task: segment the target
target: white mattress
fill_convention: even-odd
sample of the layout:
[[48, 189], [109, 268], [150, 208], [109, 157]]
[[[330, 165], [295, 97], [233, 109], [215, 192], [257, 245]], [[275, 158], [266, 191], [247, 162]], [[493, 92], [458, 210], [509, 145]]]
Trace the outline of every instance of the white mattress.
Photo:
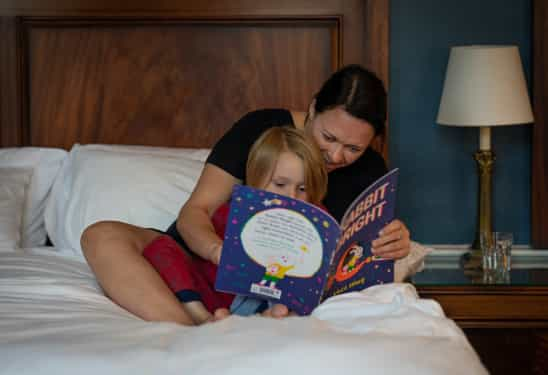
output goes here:
[[350, 293], [332, 298], [316, 309], [311, 317], [294, 317], [278, 320], [256, 317], [245, 318], [233, 316], [223, 321], [198, 327], [185, 327], [169, 323], [145, 322], [122, 309], [105, 297], [83, 259], [66, 255], [62, 256], [45, 249], [31, 249], [22, 251], [0, 252], [0, 374], [7, 374], [235, 374], [345, 374], [487, 374], [485, 368], [461, 331], [454, 322], [446, 318], [437, 302], [418, 298], [414, 287], [409, 284], [396, 284], [373, 287], [361, 293]]

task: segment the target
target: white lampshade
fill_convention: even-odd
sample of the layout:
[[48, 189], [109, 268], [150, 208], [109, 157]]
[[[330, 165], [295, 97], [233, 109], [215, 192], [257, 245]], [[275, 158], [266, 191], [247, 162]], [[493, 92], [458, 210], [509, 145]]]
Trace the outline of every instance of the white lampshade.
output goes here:
[[455, 126], [491, 126], [533, 123], [533, 116], [518, 48], [513, 46], [477, 45], [475, 46], [461, 46], [451, 48], [444, 86], [437, 119], [437, 124]]

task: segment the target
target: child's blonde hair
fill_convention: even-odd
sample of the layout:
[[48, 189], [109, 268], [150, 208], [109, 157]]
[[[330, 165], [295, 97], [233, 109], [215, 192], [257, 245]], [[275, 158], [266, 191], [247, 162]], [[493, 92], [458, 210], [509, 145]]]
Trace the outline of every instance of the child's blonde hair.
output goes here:
[[313, 139], [309, 137], [302, 131], [290, 126], [285, 126], [281, 127], [273, 127], [264, 132], [255, 142], [250, 151], [246, 167], [246, 184], [258, 188], [264, 188], [263, 184], [271, 179], [276, 164], [280, 155], [284, 152], [290, 152], [296, 155], [302, 160], [304, 172], [306, 192], [310, 203], [318, 205], [323, 199], [327, 191], [327, 172], [324, 160], [320, 150]]

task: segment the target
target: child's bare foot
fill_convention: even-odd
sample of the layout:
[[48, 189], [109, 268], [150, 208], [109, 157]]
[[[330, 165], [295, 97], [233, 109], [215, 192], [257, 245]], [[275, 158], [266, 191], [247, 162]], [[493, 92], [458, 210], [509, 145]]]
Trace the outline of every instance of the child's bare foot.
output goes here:
[[260, 314], [264, 317], [279, 319], [287, 317], [299, 316], [293, 311], [289, 311], [289, 310], [285, 305], [279, 304], [274, 304], [273, 306], [264, 311], [264, 312]]
[[198, 324], [204, 324], [211, 323], [222, 320], [230, 316], [230, 313], [228, 309], [224, 308], [220, 308], [215, 311], [213, 315], [211, 315], [206, 319]]
[[276, 304], [264, 311], [261, 315], [264, 317], [278, 318], [277, 319], [286, 317], [290, 315], [289, 311], [285, 305], [280, 304]]
[[225, 308], [220, 308], [216, 310], [215, 311], [213, 317], [213, 321], [217, 321], [222, 320], [230, 316], [231, 315], [229, 310]]

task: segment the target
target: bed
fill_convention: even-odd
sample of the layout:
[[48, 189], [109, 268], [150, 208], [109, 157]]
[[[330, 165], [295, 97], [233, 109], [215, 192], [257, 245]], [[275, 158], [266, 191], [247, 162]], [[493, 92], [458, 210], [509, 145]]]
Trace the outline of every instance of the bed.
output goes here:
[[439, 306], [434, 301], [418, 299], [412, 286], [404, 284], [369, 289], [363, 293], [343, 295], [324, 304], [311, 317], [277, 320], [255, 317], [246, 318], [232, 317], [221, 322], [194, 328], [185, 327], [170, 323], [152, 323], [144, 322], [120, 308], [104, 296], [86, 264], [79, 258], [54, 254], [48, 249], [29, 249], [16, 252], [0, 252], [0, 346], [1, 374], [54, 374], [67, 373], [90, 374], [220, 373], [233, 374], [255, 374], [304, 373], [331, 374], [337, 372], [348, 374], [380, 373], [385, 374], [487, 374], [459, 327], [445, 317]]
[[[485, 374], [486, 370], [460, 329], [446, 317], [437, 302], [419, 298], [413, 285], [400, 282], [334, 297], [317, 308], [310, 317], [293, 317], [281, 320], [234, 316], [217, 323], [196, 327], [183, 327], [172, 323], [144, 322], [106, 298], [83, 257], [78, 239], [84, 227], [98, 220], [113, 219], [151, 227], [166, 227], [174, 218], [196, 182], [209, 148], [238, 117], [250, 110], [267, 107], [304, 109], [323, 80], [337, 67], [356, 62], [371, 68], [388, 84], [388, 2], [383, 0], [357, 1], [164, 1], [154, 5], [138, 1], [128, 5], [113, 5], [106, 1], [77, 1], [7, 2], [0, 6], [0, 28], [5, 41], [0, 47], [0, 72], [3, 81], [0, 98], [0, 361], [0, 374], [101, 373], [109, 374], [192, 373], [348, 373]], [[418, 259], [405, 263], [402, 274], [417, 271]], [[385, 139], [374, 144], [387, 158]]]

